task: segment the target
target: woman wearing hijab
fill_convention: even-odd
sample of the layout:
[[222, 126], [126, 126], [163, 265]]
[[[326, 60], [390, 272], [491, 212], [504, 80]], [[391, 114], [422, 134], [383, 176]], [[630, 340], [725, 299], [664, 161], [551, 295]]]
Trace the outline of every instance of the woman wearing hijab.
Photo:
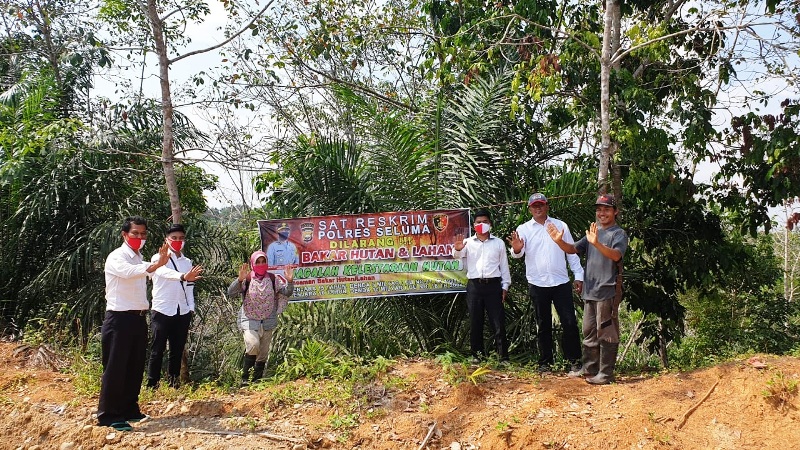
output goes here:
[[250, 380], [250, 370], [254, 368], [251, 381], [257, 381], [263, 376], [273, 332], [277, 325], [277, 319], [288, 304], [288, 298], [293, 294], [293, 265], [287, 265], [284, 269], [284, 277], [269, 273], [266, 254], [262, 251], [256, 251], [251, 255], [249, 264], [245, 263], [240, 268], [238, 276], [228, 288], [228, 295], [232, 297], [242, 295], [243, 302], [239, 312], [238, 325], [243, 334], [245, 346], [242, 379], [242, 384], [246, 385]]

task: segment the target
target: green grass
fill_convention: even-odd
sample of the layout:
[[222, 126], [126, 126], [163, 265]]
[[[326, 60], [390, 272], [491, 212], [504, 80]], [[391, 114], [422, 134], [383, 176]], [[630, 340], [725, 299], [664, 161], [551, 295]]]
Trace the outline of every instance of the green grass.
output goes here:
[[766, 384], [766, 389], [762, 390], [762, 394], [766, 400], [780, 410], [784, 410], [787, 406], [798, 393], [798, 379], [794, 377], [790, 377], [780, 370], [774, 370], [772, 375]]
[[74, 359], [69, 371], [73, 376], [75, 391], [80, 395], [88, 397], [99, 394], [100, 389], [101, 377], [103, 372], [102, 363], [91, 358], [85, 358], [79, 356]]
[[339, 415], [335, 414], [329, 418], [329, 424], [332, 428], [336, 430], [343, 429], [349, 429], [356, 428], [359, 424], [359, 415], [356, 413], [350, 413], [352, 414]]
[[382, 382], [384, 387], [388, 390], [400, 391], [405, 390], [409, 388], [415, 384], [417, 380], [416, 374], [412, 374], [412, 375], [408, 377], [390, 376], [385, 377]]

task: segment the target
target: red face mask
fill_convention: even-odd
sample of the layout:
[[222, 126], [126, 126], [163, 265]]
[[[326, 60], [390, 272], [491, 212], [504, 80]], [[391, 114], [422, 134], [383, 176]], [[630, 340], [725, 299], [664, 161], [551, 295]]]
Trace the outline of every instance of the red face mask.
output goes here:
[[177, 253], [182, 251], [183, 247], [184, 247], [185, 241], [179, 241], [171, 240], [170, 239], [169, 244], [173, 251]]
[[131, 237], [129, 235], [126, 242], [133, 250], [138, 252], [144, 245], [146, 241], [146, 239]]
[[266, 264], [257, 264], [252, 266], [253, 271], [257, 276], [262, 277], [266, 274], [268, 269], [268, 265]]

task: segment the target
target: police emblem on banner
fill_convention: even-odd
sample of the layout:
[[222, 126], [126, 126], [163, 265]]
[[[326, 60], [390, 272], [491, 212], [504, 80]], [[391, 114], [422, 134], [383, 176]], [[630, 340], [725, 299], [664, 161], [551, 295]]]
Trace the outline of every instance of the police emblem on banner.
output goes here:
[[448, 220], [448, 214], [437, 214], [433, 216], [433, 224], [436, 231], [441, 232], [447, 228]]
[[305, 222], [300, 225], [301, 230], [302, 234], [302, 240], [307, 243], [312, 241], [313, 237], [314, 224], [309, 222]]

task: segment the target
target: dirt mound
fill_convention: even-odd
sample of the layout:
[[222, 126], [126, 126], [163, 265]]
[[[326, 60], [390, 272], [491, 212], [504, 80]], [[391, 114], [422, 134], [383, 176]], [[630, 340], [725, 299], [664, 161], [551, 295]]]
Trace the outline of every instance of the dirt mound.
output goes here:
[[[797, 358], [761, 356], [688, 373], [659, 375], [651, 378], [623, 377], [615, 384], [597, 387], [559, 373], [526, 378], [513, 370], [490, 372], [477, 385], [467, 382], [452, 386], [438, 364], [427, 360], [398, 361], [384, 380], [357, 388], [358, 396], [345, 407], [335, 399], [336, 384], [301, 381], [264, 389], [245, 389], [233, 394], [210, 394], [199, 401], [183, 397], [150, 399], [140, 404], [153, 419], [134, 425], [134, 432], [122, 433], [94, 425], [93, 413], [98, 399], [76, 395], [73, 379], [47, 368], [34, 367], [9, 344], [0, 344], [0, 403], [4, 412], [0, 420], [0, 449], [34, 448], [83, 449], [109, 448], [282, 449], [330, 448], [335, 449], [418, 449], [424, 443], [427, 449], [633, 449], [656, 448], [695, 449], [746, 449], [797, 448], [800, 436], [796, 389], [800, 371], [800, 362]], [[306, 395], [317, 390], [326, 390], [326, 395]]]

